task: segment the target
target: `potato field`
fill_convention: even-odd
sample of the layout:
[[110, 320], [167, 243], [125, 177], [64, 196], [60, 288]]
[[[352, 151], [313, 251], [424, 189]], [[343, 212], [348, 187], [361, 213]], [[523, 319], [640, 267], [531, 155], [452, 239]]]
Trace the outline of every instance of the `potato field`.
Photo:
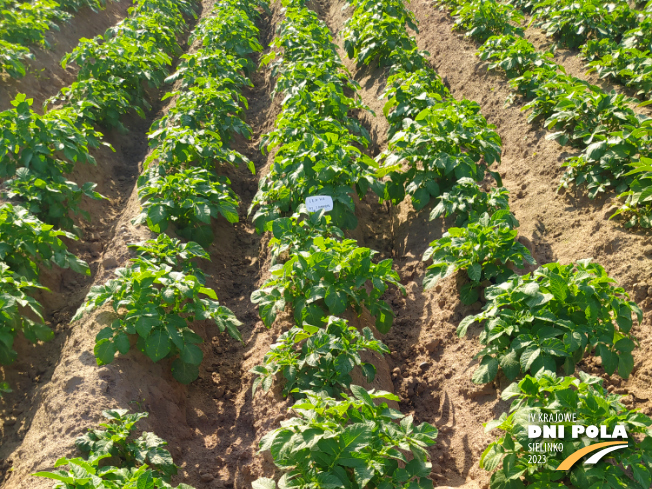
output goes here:
[[10, 489], [453, 489], [652, 489], [652, 1], [539, 0], [0, 0], [0, 487]]

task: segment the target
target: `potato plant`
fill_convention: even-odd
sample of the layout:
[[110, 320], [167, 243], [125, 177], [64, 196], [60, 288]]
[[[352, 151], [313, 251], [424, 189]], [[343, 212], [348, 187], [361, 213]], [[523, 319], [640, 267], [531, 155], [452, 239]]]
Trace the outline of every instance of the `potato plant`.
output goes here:
[[608, 5], [598, 0], [583, 0], [578, 2], [566, 0], [562, 2], [542, 1], [534, 5], [533, 12], [533, 24], [545, 31], [546, 35], [553, 37], [557, 43], [565, 47], [576, 48], [592, 38], [604, 38], [618, 40], [622, 34], [636, 26], [636, 12], [628, 6], [626, 2], [616, 2]]
[[132, 432], [136, 423], [141, 419], [149, 417], [147, 412], [131, 413], [124, 409], [102, 410], [102, 416], [108, 421], [99, 425], [104, 429], [96, 429], [90, 428], [86, 433], [75, 440], [75, 445], [91, 462], [98, 461], [108, 456], [121, 461], [126, 466], [132, 466], [146, 464], [151, 467], [152, 475], [163, 479], [168, 482], [171, 476], [177, 474], [177, 469], [169, 452], [165, 447], [168, 443], [150, 432], [143, 432], [140, 437], [134, 439]]
[[556, 78], [540, 85], [534, 92], [535, 96], [523, 109], [530, 110], [528, 121], [541, 120], [547, 129], [554, 132], [548, 138], [557, 140], [562, 145], [568, 144], [582, 148], [588, 146], [602, 135], [606, 135], [626, 125], [634, 125], [639, 123], [640, 117], [629, 106], [630, 98], [616, 92], [604, 93], [598, 88], [567, 75], [559, 74]]
[[27, 69], [25, 65], [25, 60], [34, 59], [28, 48], [0, 39], [0, 69], [8, 74], [13, 78], [20, 78], [26, 75]]
[[255, 211], [253, 219], [258, 232], [271, 231], [273, 220], [297, 212], [307, 197], [313, 195], [330, 195], [334, 201], [334, 208], [331, 214], [334, 224], [343, 229], [354, 229], [357, 225], [352, 194], [355, 190], [361, 199], [370, 187], [378, 183], [374, 175], [377, 164], [360, 149], [369, 145], [368, 135], [357, 120], [349, 115], [349, 111], [363, 108], [358, 98], [345, 96], [344, 90], [358, 87], [349, 78], [340, 60], [327, 27], [320, 22], [314, 12], [290, 6], [287, 13], [288, 22], [282, 23], [273, 46], [283, 50], [283, 57], [278, 59], [274, 53], [263, 58], [262, 65], [271, 64], [273, 74], [279, 76], [276, 90], [285, 93], [283, 109], [277, 120], [275, 129], [263, 137], [262, 144], [267, 151], [277, 150], [270, 172], [261, 178], [258, 191], [249, 209], [250, 214]]
[[[202, 20], [189, 37], [191, 42], [200, 41], [204, 49], [229, 53], [243, 59], [250, 54], [259, 52], [263, 49], [258, 39], [259, 31], [255, 23], [256, 19], [260, 16], [255, 7], [259, 5], [263, 6], [265, 2], [254, 2], [231, 0], [217, 6], [215, 11], [220, 13], [220, 17], [216, 15]], [[228, 22], [223, 21], [228, 18]]]
[[[432, 481], [428, 477], [431, 465], [427, 460], [426, 448], [434, 444], [438, 429], [425, 422], [415, 426], [411, 416], [407, 417], [388, 407], [386, 401], [376, 404], [374, 400], [399, 400], [394, 394], [382, 391], [368, 391], [354, 384], [351, 388], [352, 395], [343, 394], [342, 400], [306, 391], [306, 399], [300, 400], [292, 407], [297, 416], [282, 422], [281, 427], [268, 433], [260, 441], [260, 451], [270, 450], [274, 463], [283, 472], [278, 488], [327, 484], [339, 487], [376, 487], [383, 489], [408, 486], [433, 489]], [[254, 482], [254, 489], [274, 489], [278, 486], [273, 480], [262, 478]], [[412, 458], [408, 460], [403, 451], [411, 451]]]
[[[220, 80], [211, 80], [200, 86], [194, 86], [183, 90], [168, 93], [164, 98], [177, 97], [174, 107], [170, 109], [166, 115], [153, 124], [150, 133], [150, 145], [155, 146], [155, 153], [148, 157], [149, 161], [157, 160], [167, 168], [180, 168], [185, 164], [196, 161], [198, 165], [211, 169], [216, 160], [231, 162], [230, 152], [225, 147], [234, 135], [239, 135], [247, 139], [251, 137], [251, 129], [242, 119], [244, 110], [247, 106], [246, 98], [239, 94], [234, 95], [232, 90], [223, 88]], [[248, 161], [241, 155], [238, 159], [243, 162]], [[253, 163], [247, 163], [253, 174]]]
[[408, 36], [407, 27], [418, 33], [417, 22], [413, 12], [409, 10], [402, 0], [387, 0], [380, 2], [373, 0], [353, 0], [349, 3], [357, 11], [346, 21], [343, 33], [344, 47], [350, 60], [355, 58], [358, 65], [368, 65], [373, 61], [377, 61], [381, 66], [391, 63], [391, 56], [395, 50], [409, 49], [414, 41]]
[[[652, 420], [643, 413], [626, 408], [622, 401], [623, 396], [608, 392], [602, 385], [602, 379], [579, 372], [579, 377], [558, 377], [550, 371], [542, 370], [533, 376], [528, 375], [519, 382], [513, 383], [502, 392], [501, 396], [504, 401], [512, 401], [509, 413], [504, 413], [497, 419], [485, 424], [485, 431], [500, 430], [500, 436], [485, 449], [480, 460], [480, 466], [488, 471], [493, 472], [489, 487], [493, 489], [522, 488], [542, 488], [561, 489], [569, 487], [608, 488], [625, 487], [636, 489], [648, 489], [652, 481], [650, 466], [652, 459], [652, 438], [650, 431]], [[628, 436], [626, 448], [614, 451], [592, 466], [577, 462], [569, 471], [555, 470], [567, 456], [593, 442], [589, 437], [572, 438], [570, 424], [586, 427], [592, 426], [605, 426], [610, 434], [617, 424], [624, 426]], [[533, 453], [528, 448], [535, 440], [528, 438], [528, 425], [534, 424], [529, 420], [532, 415], [537, 418], [542, 414], [577, 416], [577, 422], [558, 423], [565, 425], [565, 437], [554, 441], [563, 445], [563, 451], [547, 451], [545, 464], [533, 463]]]
[[[397, 203], [403, 200], [405, 194], [410, 196], [413, 207], [417, 210], [424, 208], [432, 199], [440, 196], [442, 192], [451, 188], [460, 178], [468, 177], [478, 181], [483, 179], [487, 166], [500, 161], [500, 137], [480, 113], [480, 108], [477, 103], [466, 100], [460, 102], [452, 99], [447, 99], [420, 112], [414, 119], [404, 119], [402, 130], [394, 135], [388, 143], [388, 148], [380, 157], [383, 173], [388, 174], [390, 181], [385, 188], [384, 199]], [[402, 164], [407, 164], [407, 170], [403, 170]]]
[[277, 152], [270, 172], [261, 178], [258, 191], [249, 209], [249, 214], [258, 206], [253, 218], [258, 232], [269, 230], [273, 220], [287, 213], [294, 214], [309, 195], [330, 195], [334, 201], [334, 208], [331, 214], [335, 225], [344, 229], [353, 229], [358, 225], [354, 212], [354, 201], [352, 195], [354, 187], [360, 197], [364, 196], [375, 180], [371, 169], [378, 165], [360, 149], [357, 145], [367, 146], [367, 140], [351, 135], [348, 129], [335, 120], [322, 119], [315, 115], [307, 113], [291, 121], [285, 126], [275, 143], [282, 145]]
[[522, 277], [514, 276], [502, 283], [486, 288], [485, 295], [487, 302], [481, 313], [466, 317], [460, 324], [457, 331], [459, 336], [464, 336], [469, 326], [475, 322], [483, 322], [483, 330], [479, 339], [484, 348], [475, 357], [481, 359], [481, 364], [474, 373], [473, 380], [477, 383], [487, 383], [495, 378], [500, 368], [506, 377], [511, 380], [528, 372], [535, 373], [543, 368], [555, 372], [562, 366], [567, 374], [574, 373], [576, 364], [587, 354], [600, 355], [603, 369], [609, 376], [617, 371], [622, 378], [628, 378], [634, 366], [632, 351], [639, 344], [631, 332], [634, 316], [641, 322], [642, 310], [629, 299], [624, 289], [616, 286], [603, 267], [586, 259], [569, 264], [549, 263]]
[[297, 250], [310, 251], [319, 251], [314, 239], [321, 238], [335, 238], [344, 239], [344, 232], [332, 224], [332, 218], [324, 212], [310, 214], [306, 212], [294, 214], [290, 217], [280, 218], [274, 220], [272, 227], [273, 236], [270, 240], [269, 245], [271, 249], [272, 264], [274, 265], [285, 256], [285, 260]]
[[456, 18], [454, 29], [466, 31], [466, 35], [481, 43], [494, 35], [503, 34], [510, 34], [523, 35], [523, 30], [520, 26], [524, 16], [514, 9], [494, 0], [473, 0], [468, 2], [456, 0], [438, 0], [434, 3], [451, 7]]
[[[463, 227], [480, 220], [481, 216], [486, 213], [492, 215], [499, 210], [509, 210], [509, 192], [505, 187], [492, 188], [487, 192], [483, 191], [479, 185], [471, 178], [463, 177], [449, 191], [443, 192], [439, 198], [439, 202], [430, 213], [429, 219], [433, 220], [442, 217], [448, 218], [455, 215], [457, 227]], [[514, 228], [518, 227], [518, 221], [511, 215], [504, 215], [504, 219], [511, 219], [510, 227]]]
[[388, 79], [385, 90], [380, 97], [387, 100], [383, 108], [383, 112], [390, 126], [389, 135], [390, 140], [402, 127], [402, 123], [405, 118], [413, 119], [424, 110], [437, 104], [446, 98], [451, 96], [437, 73], [427, 67], [424, 61], [424, 67], [409, 71], [394, 67], [394, 71]]
[[69, 252], [61, 237], [73, 240], [79, 239], [74, 235], [65, 231], [53, 229], [51, 225], [45, 224], [31, 214], [24, 208], [10, 204], [5, 204], [0, 207], [0, 260], [7, 264], [13, 272], [28, 279], [38, 279], [41, 266], [51, 267], [53, 264], [65, 269], [69, 268], [75, 272], [90, 276], [90, 269], [87, 263]]
[[479, 59], [489, 62], [487, 70], [502, 70], [509, 80], [523, 75], [527, 72], [539, 68], [552, 71], [564, 68], [555, 63], [553, 53], [549, 51], [543, 53], [535, 48], [527, 39], [511, 34], [490, 37], [478, 50]]
[[12, 78], [19, 78], [26, 75], [26, 67], [21, 60], [34, 58], [28, 46], [33, 45], [45, 48], [51, 47], [46, 37], [48, 31], [59, 30], [59, 25], [70, 20], [72, 16], [71, 13], [87, 6], [94, 10], [102, 9], [105, 2], [97, 0], [63, 0], [59, 1], [49, 0], [36, 0], [32, 2], [4, 2], [0, 3], [2, 14], [0, 21], [0, 70], [7, 72]]
[[191, 168], [175, 173], [161, 175], [156, 168], [140, 176], [138, 182], [142, 211], [133, 221], [135, 225], [146, 224], [154, 232], [163, 232], [173, 223], [177, 232], [184, 237], [198, 242], [203, 246], [208, 246], [214, 239], [210, 218], [225, 217], [231, 224], [239, 221], [237, 209], [240, 200], [230, 187], [228, 178], [216, 175], [208, 170], [199, 168]]
[[[378, 180], [388, 174], [375, 163], [357, 155], [371, 138], [350, 112], [363, 109], [355, 93], [359, 86], [348, 78], [327, 29], [301, 0], [286, 0], [286, 15], [273, 46], [279, 50], [263, 58], [263, 64], [271, 63], [273, 76], [278, 76], [275, 93], [285, 96], [276, 128], [264, 141], [269, 150], [279, 149], [269, 175], [263, 181], [253, 207], [258, 206], [254, 219], [259, 232], [272, 230], [274, 259], [283, 262], [275, 267], [272, 278], [252, 295], [265, 324], [271, 323], [280, 310], [291, 304], [297, 325], [281, 338], [258, 371], [257, 383], [269, 389], [277, 372], [287, 378], [286, 389], [302, 399], [296, 406], [298, 415], [264, 437], [260, 449], [271, 451], [272, 458], [283, 473], [279, 481], [263, 478], [251, 484], [257, 489], [285, 488], [310, 485], [346, 487], [433, 487], [425, 447], [433, 443], [436, 429], [428, 425], [414, 427], [411, 419], [405, 417], [399, 426], [390, 420], [404, 418], [374, 398], [398, 399], [389, 393], [368, 391], [350, 384], [349, 371], [363, 360], [356, 357], [363, 337], [373, 342], [369, 333], [361, 333], [332, 316], [324, 325], [322, 318], [342, 312], [350, 305], [369, 308], [381, 333], [391, 326], [391, 309], [379, 297], [391, 282], [401, 287], [388, 259], [374, 265], [371, 250], [357, 247], [353, 240], [342, 240], [340, 228], [356, 227], [352, 190], [363, 197], [370, 188], [383, 197], [386, 183]], [[410, 15], [403, 4], [389, 1], [355, 7], [354, 17], [366, 15], [366, 20], [354, 19], [348, 24], [360, 29], [357, 49], [362, 63], [378, 58], [392, 66], [396, 61], [431, 74], [424, 53], [417, 51], [401, 23], [391, 16]], [[417, 114], [442, 99], [424, 91], [437, 88], [436, 82], [424, 84], [403, 72], [393, 71], [396, 91], [387, 95], [395, 100], [386, 108], [393, 113], [404, 110]], [[327, 216], [320, 212], [303, 219], [305, 197], [318, 194], [333, 196], [334, 208]], [[388, 35], [389, 41], [400, 40], [391, 51], [373, 44]], [[328, 392], [351, 391], [341, 402], [328, 396]], [[405, 92], [421, 96], [414, 104], [402, 97]], [[408, 77], [414, 85], [404, 90], [397, 85]], [[379, 318], [376, 309], [381, 310], [386, 319]], [[370, 369], [360, 364], [369, 376]]]
[[[566, 74], [563, 68], [555, 65], [549, 55], [538, 53], [533, 45], [506, 27], [491, 38], [480, 49], [480, 57], [491, 61], [489, 69], [499, 68], [504, 69], [515, 91], [531, 101], [525, 108], [531, 110], [528, 120], [540, 122], [552, 132], [548, 137], [578, 149], [581, 153], [570, 156], [563, 165], [568, 167], [560, 186], [585, 185], [591, 198], [613, 187], [623, 205], [611, 217], [621, 216], [626, 227], [650, 227], [652, 211], [647, 199], [651, 182], [646, 177], [632, 178], [632, 167], [642, 167], [638, 158], [649, 155], [650, 133], [650, 121], [631, 108], [635, 100], [615, 92], [607, 93], [585, 81]], [[567, 44], [576, 45], [582, 37], [587, 43], [583, 48], [584, 56], [591, 60], [606, 56], [606, 64], [619, 45], [622, 66], [636, 67], [636, 53], [627, 61], [627, 49], [648, 49], [650, 20], [642, 16], [640, 25], [635, 22], [636, 14], [626, 3], [610, 4], [589, 0], [576, 2], [526, 1], [510, 1], [515, 7], [534, 10], [536, 20], [545, 23], [551, 34]], [[485, 6], [472, 2], [465, 6], [478, 14], [474, 16], [488, 28], [497, 25], [489, 19], [483, 21], [482, 10]], [[645, 84], [646, 71], [642, 73], [640, 68], [625, 72]], [[454, 9], [459, 4], [453, 0], [446, 3]], [[513, 5], [503, 4], [505, 9], [514, 9]], [[641, 60], [644, 71], [648, 60]], [[595, 69], [602, 69], [598, 60]]]
[[[639, 44], [635, 38], [630, 42], [624, 40], [619, 44], [608, 39], [591, 40], [582, 47], [582, 56], [588, 63], [589, 72], [596, 72], [600, 78], [615, 81], [633, 89], [636, 96], [643, 99], [648, 98], [652, 88], [652, 63], [650, 59], [650, 49], [652, 49], [652, 40], [645, 43], [646, 47], [639, 49], [630, 46]], [[652, 19], [647, 18], [645, 27], [652, 30]]]
[[58, 3], [50, 0], [38, 0], [33, 3], [17, 3], [2, 9], [2, 19], [0, 23], [0, 38], [5, 41], [24, 46], [32, 44], [44, 47], [50, 47], [44, 34], [52, 29], [58, 30], [57, 22], [70, 21], [71, 15], [63, 10]]
[[[652, 180], [652, 158], [641, 157], [639, 161], [631, 163], [633, 168], [627, 175], [635, 175], [636, 177], [629, 186], [629, 189], [620, 196], [626, 198], [623, 205], [612, 217], [618, 215], [622, 215], [627, 218], [626, 227], [639, 226], [643, 228], [648, 228], [652, 227]], [[646, 129], [652, 135], [652, 120]]]
[[193, 2], [189, 0], [139, 0], [131, 10], [129, 16], [103, 35], [90, 39], [83, 38], [75, 49], [64, 57], [62, 64], [64, 68], [71, 64], [79, 65], [76, 81], [49, 100], [47, 104], [60, 103], [76, 106], [85, 120], [127, 131], [120, 117], [133, 110], [143, 118], [151, 106], [146, 94], [146, 86], [154, 88], [159, 87], [168, 75], [173, 56], [181, 51], [176, 37], [187, 28], [184, 16], [195, 15]]
[[199, 258], [210, 260], [210, 256], [198, 243], [194, 242], [183, 243], [178, 239], [169, 237], [167, 234], [159, 234], [156, 238], [137, 243], [132, 243], [127, 246], [134, 250], [141, 261], [149, 261], [157, 266], [166, 265], [170, 266], [174, 271], [194, 276], [203, 284], [205, 284], [205, 275], [199, 266], [192, 259]]
[[[252, 130], [243, 119], [247, 101], [239, 92], [243, 86], [254, 86], [244, 74], [250, 70], [250, 59], [242, 57], [262, 49], [256, 38], [258, 30], [245, 12], [251, 10], [245, 6], [246, 2], [229, 1], [221, 3], [215, 8], [216, 16], [203, 19], [192, 34], [191, 39], [201, 41], [201, 48], [194, 53], [183, 55], [178, 71], [167, 78], [167, 82], [182, 80], [181, 89], [166, 94], [163, 100], [176, 96], [176, 102], [167, 114], [152, 125], [149, 136], [152, 152], [145, 162], [145, 167], [155, 162], [169, 172], [182, 170], [193, 164], [213, 171], [216, 163], [236, 165], [245, 164], [253, 174], [255, 170], [253, 163], [243, 155], [229, 148], [229, 142], [236, 134], [249, 139]], [[228, 18], [230, 22], [222, 22], [221, 18]]]
[[39, 177], [26, 168], [18, 168], [15, 177], [5, 182], [6, 194], [7, 199], [18, 201], [33, 214], [41, 218], [46, 222], [59, 228], [73, 231], [79, 236], [83, 233], [69, 214], [73, 213], [82, 216], [88, 221], [92, 220], [90, 213], [80, 207], [84, 197], [98, 201], [107, 199], [95, 190], [97, 183], [87, 182], [80, 186], [62, 176], [55, 176], [45, 179]]
[[[136, 335], [136, 348], [148, 356], [152, 361], [157, 362], [165, 358], [174, 358], [171, 367], [174, 378], [185, 385], [196, 379], [199, 373], [198, 367], [203, 358], [203, 351], [196, 345], [204, 341], [190, 328], [189, 323], [196, 320], [208, 320], [237, 340], [242, 340], [238, 328], [241, 324], [230, 310], [219, 304], [214, 290], [205, 287], [196, 276], [177, 271], [165, 263], [158, 266], [150, 261], [136, 258], [132, 265], [115, 271], [116, 278], [111, 279], [104, 285], [92, 287], [84, 303], [73, 317], [73, 321], [106, 304], [111, 305], [117, 317], [111, 324], [98, 332], [94, 351], [98, 365], [112, 363], [116, 353], [127, 354], [133, 345], [131, 338]], [[178, 255], [174, 259], [178, 269], [181, 265]], [[169, 254], [164, 261], [172, 259]]]
[[34, 101], [19, 93], [11, 103], [14, 108], [0, 112], [0, 124], [2, 137], [0, 141], [0, 178], [6, 179], [4, 193], [8, 198], [20, 201], [40, 218], [48, 223], [72, 230], [76, 228], [68, 212], [78, 213], [89, 219], [88, 214], [80, 209], [80, 203], [84, 196], [97, 200], [104, 198], [94, 191], [94, 183], [85, 183], [81, 187], [65, 178], [74, 168], [78, 162], [96, 164], [90, 150], [100, 147], [102, 135], [90, 125], [80, 121], [76, 109], [68, 107], [51, 111], [40, 116], [30, 108]]
[[[32, 297], [26, 294], [40, 289], [47, 290], [44, 286], [12, 272], [5, 263], [0, 261], [0, 365], [9, 365], [15, 361], [18, 354], [13, 348], [13, 344], [18, 333], [22, 333], [32, 344], [41, 341], [49, 341], [54, 337], [54, 333], [44, 324], [41, 312], [41, 305]], [[2, 383], [5, 391], [9, 388], [6, 383]]]
[[373, 364], [362, 361], [361, 351], [374, 351], [380, 354], [388, 354], [389, 350], [383, 343], [375, 339], [370, 328], [364, 328], [361, 332], [344, 320], [331, 315], [322, 328], [305, 323], [301, 327], [295, 326], [280, 336], [265, 355], [264, 364], [254, 367], [251, 371], [258, 376], [253, 380], [252, 397], [260, 385], [265, 392], [269, 390], [275, 379], [283, 377], [283, 395], [287, 396], [291, 393], [296, 397], [303, 397], [302, 391], [325, 392], [334, 399], [339, 393], [347, 391], [351, 383], [351, 372], [355, 367], [359, 367], [368, 383], [374, 381], [376, 369]]
[[[392, 259], [387, 259], [375, 264], [371, 258], [378, 252], [365, 248], [358, 247], [354, 240], [339, 240], [331, 238], [316, 237], [312, 242], [312, 250], [296, 250], [284, 264], [278, 264], [271, 268], [271, 277], [262, 284], [261, 288], [253, 292], [251, 298], [252, 302], [259, 305], [259, 315], [267, 327], [271, 327], [279, 313], [289, 306], [293, 310], [295, 319], [299, 325], [305, 322], [315, 325], [321, 325], [324, 317], [341, 314], [350, 306], [360, 315], [364, 305], [375, 318], [375, 324], [380, 332], [387, 333], [392, 325], [394, 314], [390, 306], [380, 298], [390, 285], [394, 285], [405, 294], [405, 288], [400, 284], [398, 274], [392, 270]], [[367, 284], [372, 286], [369, 292]]]
[[527, 264], [531, 265], [536, 263], [525, 246], [516, 240], [518, 231], [512, 228], [515, 218], [508, 210], [500, 210], [491, 215], [484, 213], [477, 222], [469, 222], [467, 226], [462, 228], [449, 228], [442, 238], [432, 242], [422, 257], [424, 262], [432, 259], [432, 264], [427, 268], [424, 280], [424, 289], [430, 289], [441, 279], [447, 277], [460, 270], [465, 270], [470, 281], [460, 289], [462, 303], [469, 304], [477, 301], [479, 297], [478, 288], [483, 281], [503, 282], [514, 273], [511, 267], [522, 268]]
[[[61, 458], [56, 461], [55, 468], [69, 465], [69, 470], [41, 471], [31, 475], [56, 480], [53, 489], [124, 489], [128, 488], [147, 489], [173, 489], [169, 483], [172, 475], [176, 474], [178, 468], [174, 463], [172, 457], [165, 447], [168, 443], [151, 432], [144, 432], [136, 439], [133, 433], [135, 424], [141, 419], [147, 417], [149, 413], [129, 413], [124, 409], [102, 410], [102, 414], [108, 421], [99, 425], [105, 429], [90, 429], [87, 433], [76, 440], [76, 446], [87, 458]], [[175, 489], [193, 489], [190, 485], [181, 483]]]

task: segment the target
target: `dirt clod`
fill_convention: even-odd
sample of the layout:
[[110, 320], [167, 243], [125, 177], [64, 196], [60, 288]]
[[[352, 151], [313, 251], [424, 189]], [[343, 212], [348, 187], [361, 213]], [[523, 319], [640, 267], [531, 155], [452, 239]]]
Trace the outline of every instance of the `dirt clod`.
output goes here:
[[426, 349], [429, 353], [433, 353], [442, 341], [438, 338], [435, 338], [426, 343]]
[[116, 258], [113, 256], [107, 256], [109, 257], [105, 257], [102, 261], [102, 266], [106, 269], [110, 269], [115, 268], [118, 266], [118, 262]]

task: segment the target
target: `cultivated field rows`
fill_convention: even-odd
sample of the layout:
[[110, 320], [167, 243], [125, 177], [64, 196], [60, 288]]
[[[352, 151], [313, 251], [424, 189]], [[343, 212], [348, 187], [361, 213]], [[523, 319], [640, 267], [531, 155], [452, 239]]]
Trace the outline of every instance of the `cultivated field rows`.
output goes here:
[[[361, 345], [363, 331], [385, 345], [357, 346], [360, 358], [327, 379], [324, 374], [340, 351], [330, 346], [302, 367], [307, 374], [293, 382], [303, 391], [325, 390], [335, 398], [355, 384], [351, 410], [358, 410], [381, 430], [363, 440], [352, 458], [390, 460], [377, 449], [402, 440], [401, 450], [416, 457], [409, 476], [387, 463], [358, 472], [297, 471], [299, 480], [331, 476], [366, 482], [387, 480], [424, 486], [486, 487], [503, 455], [485, 454], [485, 470], [478, 465], [487, 446], [505, 433], [482, 426], [509, 411], [511, 401], [500, 398], [514, 379], [556, 365], [561, 379], [564, 365], [604, 379], [605, 395], [622, 394], [624, 407], [652, 415], [650, 310], [652, 305], [652, 244], [645, 230], [624, 228], [622, 220], [609, 218], [620, 204], [612, 188], [591, 199], [581, 185], [558, 190], [564, 160], [578, 151], [547, 138], [549, 131], [528, 119], [503, 73], [492, 71], [476, 55], [478, 44], [456, 30], [449, 12], [417, 0], [408, 5], [398, 31], [406, 43], [368, 49], [369, 36], [388, 36], [367, 14], [377, 2], [312, 1], [305, 4], [298, 0], [264, 7], [241, 1], [238, 8], [258, 27], [254, 34], [241, 26], [230, 31], [234, 39], [258, 39], [241, 53], [252, 63], [242, 71], [252, 81], [229, 92], [236, 105], [222, 111], [203, 82], [181, 75], [143, 94], [154, 105], [141, 120], [132, 111], [98, 125], [116, 151], [92, 149], [98, 166], [75, 166], [74, 181], [93, 181], [108, 201], [83, 203], [92, 216], [79, 242], [66, 241], [71, 251], [89, 264], [91, 276], [83, 279], [69, 270], [43, 271], [41, 281], [53, 291], [38, 293], [47, 323], [55, 332], [53, 342], [33, 345], [17, 337], [18, 361], [2, 370], [13, 392], [3, 395], [2, 460], [3, 488], [52, 488], [52, 481], [31, 476], [36, 471], [52, 469], [57, 458], [77, 456], [74, 440], [99, 422], [102, 409], [122, 409], [150, 414], [137, 425], [163, 438], [179, 470], [171, 482], [196, 487], [268, 487], [284, 473], [293, 453], [308, 454], [297, 442], [285, 455], [275, 448], [258, 454], [259, 442], [285, 436], [280, 424], [300, 426], [310, 415], [289, 410], [295, 399], [267, 353], [278, 350], [279, 335], [320, 335], [322, 330], [299, 331], [300, 321], [315, 325], [323, 315], [332, 315], [328, 328], [331, 343], [346, 333]], [[493, 301], [487, 291], [548, 263], [571, 264], [587, 258], [602, 266], [624, 291], [592, 284], [611, 297], [599, 307], [626, 319], [618, 323], [619, 336], [585, 333], [602, 344], [595, 352], [572, 356], [579, 347], [564, 335], [565, 354], [549, 345], [539, 361], [496, 361], [513, 350], [492, 350], [480, 364], [473, 358], [488, 341], [482, 324], [469, 322]], [[216, 292], [215, 314], [189, 322], [194, 333], [157, 351], [139, 329], [143, 344], [122, 344], [116, 328], [100, 350], [97, 334], [125, 314], [100, 301], [70, 322], [91, 288], [113, 280], [115, 269], [160, 270], [155, 253], [136, 263], [128, 244], [167, 236], [197, 241], [200, 273], [178, 261], [183, 273], [207, 279], [193, 282], [200, 293]], [[461, 176], [473, 176], [484, 193], [503, 185], [510, 194], [458, 216], [428, 218], [438, 199], [430, 187], [408, 187], [410, 180], [426, 174], [415, 162], [432, 154], [434, 147], [476, 155], [454, 178], [439, 174], [441, 188], [451, 188]], [[177, 179], [163, 192], [160, 182], [175, 175], [197, 176], [197, 161], [212, 174], [205, 177], [221, 197], [206, 220], [180, 217], [178, 208], [165, 211], [173, 226], [166, 230], [153, 198], [183, 188]], [[474, 228], [501, 239], [500, 251], [458, 271], [435, 265], [450, 228]], [[147, 127], [188, 128], [182, 112], [195, 100], [204, 121], [226, 121], [201, 140], [225, 142], [186, 159], [172, 150], [182, 144], [167, 131], [147, 150]], [[211, 47], [210, 16], [221, 15], [220, 2], [204, 1], [197, 20], [185, 15], [189, 28], [180, 30], [171, 73], [185, 66], [178, 56]], [[329, 217], [313, 215], [311, 225], [288, 219], [314, 191], [333, 194], [336, 207]], [[363, 391], [386, 391], [378, 396], [391, 407], [412, 418], [416, 435], [404, 439], [393, 433], [387, 412], [375, 411]], [[21, 87], [38, 104], [74, 79], [68, 73], [45, 88], [33, 81], [2, 80], [3, 98]], [[405, 84], [412, 77], [428, 88], [405, 91], [411, 126], [386, 108], [388, 86]], [[293, 144], [311, 131], [325, 142], [310, 165], [290, 166], [303, 157]], [[452, 142], [453, 128], [438, 135], [434, 128], [463, 114], [460, 120], [472, 120], [464, 143]], [[310, 75], [286, 68], [312, 62], [308, 38], [325, 49]], [[571, 50], [555, 60], [580, 79], [585, 76]], [[337, 272], [303, 274], [302, 270], [321, 270], [323, 255], [347, 264]], [[343, 440], [355, 419], [333, 420], [330, 430]], [[320, 175], [321, 183], [308, 170], [323, 161], [342, 169]], [[377, 250], [371, 264], [357, 268], [356, 255]], [[376, 183], [378, 175], [398, 181], [393, 191]], [[403, 133], [427, 134], [433, 140], [400, 139]], [[630, 335], [638, 344], [631, 349], [614, 344]], [[343, 278], [349, 269], [352, 277], [369, 275], [367, 285]], [[313, 23], [322, 27], [298, 33], [290, 29]], [[413, 14], [419, 32], [402, 25]], [[183, 98], [195, 86], [204, 99]], [[302, 295], [314, 286], [316, 298], [306, 302]], [[310, 397], [313, 407], [336, 402]], [[270, 136], [279, 146], [261, 153]], [[314, 79], [330, 79], [332, 87], [314, 85]], [[274, 287], [286, 295], [284, 303], [270, 292]], [[430, 53], [422, 59], [409, 42]], [[594, 331], [610, 321], [591, 323]], [[328, 31], [336, 46], [328, 46]]]

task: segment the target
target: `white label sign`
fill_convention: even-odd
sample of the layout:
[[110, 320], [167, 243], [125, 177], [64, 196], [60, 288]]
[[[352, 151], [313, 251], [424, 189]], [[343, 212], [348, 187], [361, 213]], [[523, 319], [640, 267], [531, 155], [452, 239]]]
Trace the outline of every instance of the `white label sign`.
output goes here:
[[333, 208], [333, 201], [331, 196], [310, 196], [306, 198], [305, 202], [308, 212], [318, 212], [322, 210], [331, 211]]

